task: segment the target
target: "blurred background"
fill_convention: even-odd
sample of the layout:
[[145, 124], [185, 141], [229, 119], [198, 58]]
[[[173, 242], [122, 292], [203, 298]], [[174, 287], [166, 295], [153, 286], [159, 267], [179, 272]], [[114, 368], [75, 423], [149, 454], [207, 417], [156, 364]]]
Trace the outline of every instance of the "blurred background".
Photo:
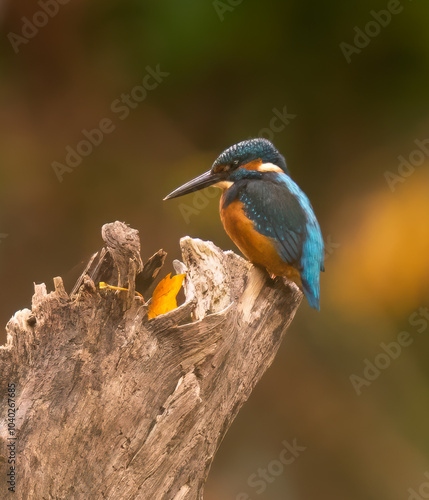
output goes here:
[[[218, 197], [211, 192], [162, 203], [162, 198], [174, 188], [209, 168], [221, 150], [240, 140], [257, 136], [270, 138], [286, 157], [292, 176], [310, 198], [320, 221], [327, 248], [326, 270], [321, 281], [321, 313], [314, 312], [304, 300], [275, 361], [238, 416], [217, 454], [206, 488], [205, 500], [314, 500], [401, 500], [427, 497], [429, 462], [429, 363], [429, 285], [429, 194], [429, 34], [427, 27], [429, 5], [420, 0], [340, 2], [228, 0], [191, 1], [97, 0], [42, 0], [38, 2], [0, 0], [0, 98], [0, 235], [1, 321], [4, 326], [16, 310], [30, 306], [33, 282], [45, 282], [51, 290], [53, 276], [63, 276], [69, 288], [89, 255], [101, 246], [100, 228], [104, 223], [122, 219], [140, 231], [144, 259], [162, 247], [169, 253], [165, 273], [172, 270], [171, 260], [179, 257], [179, 238], [185, 235], [212, 240], [221, 248], [237, 250], [224, 232], [218, 216]], [[301, 449], [287, 466], [278, 461], [286, 442]]]

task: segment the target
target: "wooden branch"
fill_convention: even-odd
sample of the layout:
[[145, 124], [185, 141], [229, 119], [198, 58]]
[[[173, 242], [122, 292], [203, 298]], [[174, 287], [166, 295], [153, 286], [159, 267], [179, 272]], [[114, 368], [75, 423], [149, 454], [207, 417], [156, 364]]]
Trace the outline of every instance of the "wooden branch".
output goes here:
[[[143, 269], [145, 285], [148, 289], [166, 258], [161, 250], [142, 267], [138, 232], [119, 222], [102, 227], [106, 247], [95, 255], [70, 298], [59, 277], [54, 279], [55, 291], [48, 293], [44, 284], [36, 285], [31, 308], [16, 313], [7, 325], [7, 345], [0, 347], [1, 412], [0, 431], [1, 497], [7, 498], [10, 444], [15, 444], [15, 499], [140, 499], [161, 500], [202, 499], [204, 486], [216, 450], [239, 410], [264, 372], [271, 364], [302, 297], [295, 284], [278, 279], [272, 281], [267, 274], [231, 252], [223, 252], [212, 243], [186, 237], [181, 240], [183, 263], [175, 262], [176, 272], [187, 272], [185, 283], [186, 302], [175, 310], [151, 320], [147, 320], [147, 305], [133, 292], [135, 275]], [[117, 280], [111, 284], [130, 287], [130, 292], [99, 290], [96, 284], [107, 276]], [[14, 384], [14, 393], [8, 401], [8, 384]], [[10, 410], [11, 400], [15, 402], [15, 413]]]

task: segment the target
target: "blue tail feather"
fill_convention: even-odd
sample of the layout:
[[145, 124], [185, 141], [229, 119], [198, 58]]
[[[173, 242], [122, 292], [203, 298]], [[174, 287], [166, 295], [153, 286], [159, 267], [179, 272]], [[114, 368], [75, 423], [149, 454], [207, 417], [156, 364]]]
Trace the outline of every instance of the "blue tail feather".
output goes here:
[[304, 279], [302, 279], [303, 289], [304, 289], [304, 293], [311, 307], [317, 310], [318, 311], [320, 310], [319, 297], [319, 283], [315, 283], [311, 284], [307, 281]]

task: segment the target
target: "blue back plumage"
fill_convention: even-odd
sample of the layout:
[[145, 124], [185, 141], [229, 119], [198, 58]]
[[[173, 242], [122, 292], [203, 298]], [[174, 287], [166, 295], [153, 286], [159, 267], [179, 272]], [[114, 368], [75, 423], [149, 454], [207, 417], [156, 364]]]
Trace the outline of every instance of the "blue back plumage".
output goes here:
[[303, 232], [303, 242], [300, 260], [302, 282], [305, 294], [311, 306], [319, 311], [319, 281], [320, 271], [324, 271], [324, 243], [320, 228], [309, 199], [292, 179], [288, 176], [284, 174], [274, 174], [279, 182], [284, 183], [287, 187], [288, 191], [295, 197], [305, 214], [305, 228]]
[[250, 171], [239, 169], [230, 176], [235, 184], [225, 193], [224, 208], [235, 199], [239, 199], [243, 204], [246, 215], [254, 224], [257, 231], [262, 234], [273, 239], [278, 253], [283, 260], [300, 271], [304, 292], [311, 307], [319, 310], [319, 273], [323, 271], [324, 245], [319, 225], [310, 202], [307, 197], [293, 180], [286, 173]]

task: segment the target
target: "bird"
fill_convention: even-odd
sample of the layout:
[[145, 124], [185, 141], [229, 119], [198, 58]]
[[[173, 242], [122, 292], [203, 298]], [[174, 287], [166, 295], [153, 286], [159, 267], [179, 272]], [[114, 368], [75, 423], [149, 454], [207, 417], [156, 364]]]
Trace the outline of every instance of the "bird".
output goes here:
[[182, 196], [212, 186], [220, 188], [223, 192], [220, 199], [220, 217], [226, 232], [243, 254], [253, 263], [266, 269], [273, 279], [279, 275], [295, 282], [303, 292], [312, 308], [320, 311], [319, 290], [320, 271], [324, 271], [324, 242], [319, 224], [309, 199], [292, 179], [284, 158], [270, 140], [263, 138], [255, 138], [242, 141], [228, 148], [221, 153], [208, 171], [179, 187], [164, 198], [166, 200]]

